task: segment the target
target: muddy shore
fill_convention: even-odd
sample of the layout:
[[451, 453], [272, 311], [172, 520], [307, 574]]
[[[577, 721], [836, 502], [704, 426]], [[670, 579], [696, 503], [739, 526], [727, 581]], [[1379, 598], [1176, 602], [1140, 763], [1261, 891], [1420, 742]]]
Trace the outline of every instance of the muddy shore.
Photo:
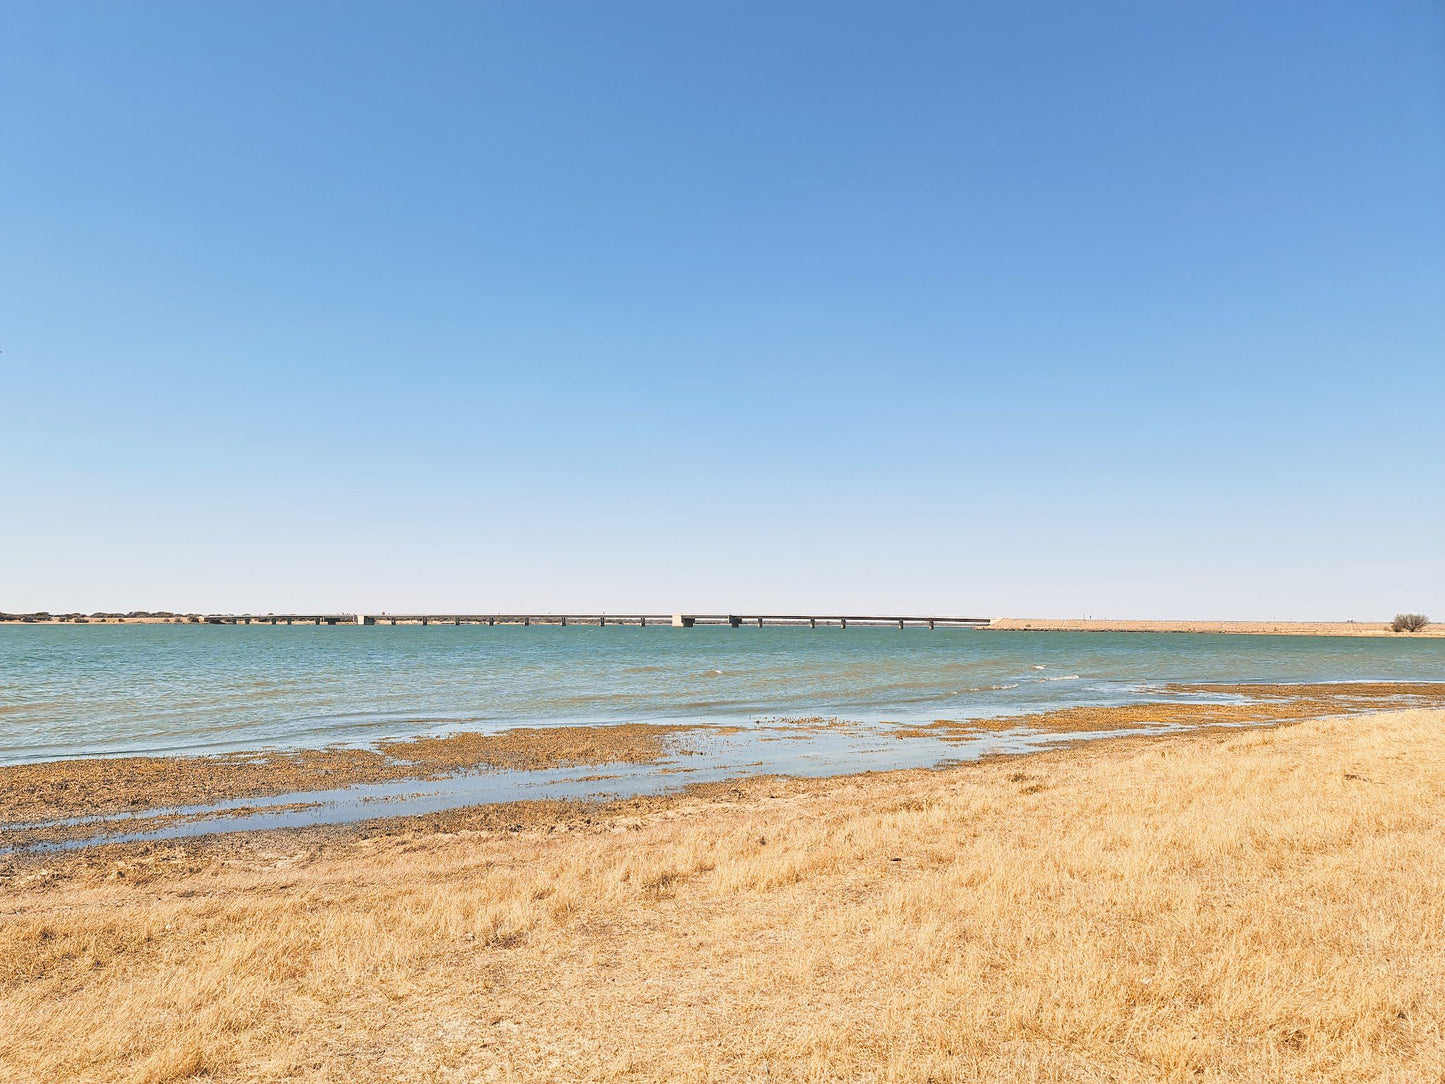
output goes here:
[[0, 766], [0, 825], [95, 816], [341, 787], [359, 783], [432, 778], [460, 771], [488, 769], [524, 770], [615, 763], [651, 763], [682, 749], [685, 735], [705, 728], [623, 723], [615, 726], [576, 726], [514, 729], [487, 735], [471, 733], [383, 742], [374, 749], [339, 748], [209, 756], [89, 758]]
[[[342, 788], [355, 784], [436, 779], [458, 773], [656, 763], [693, 752], [713, 735], [738, 732], [734, 727], [624, 724], [513, 729], [490, 735], [471, 733], [384, 742], [371, 749], [340, 748], [192, 757], [91, 758], [0, 767], [0, 833], [24, 844], [90, 836], [96, 828], [52, 823], [122, 814], [143, 815], [127, 823], [131, 830], [154, 830], [181, 818], [177, 808]], [[1023, 731], [1065, 736], [1154, 727], [1208, 727], [1261, 725], [1390, 709], [1445, 707], [1445, 683], [1397, 682], [1296, 685], [1192, 684], [1162, 688], [1171, 700], [1109, 707], [1090, 706], [988, 719], [939, 719], [927, 724], [885, 727], [882, 732], [901, 740], [922, 738], [964, 743], [984, 735]], [[841, 719], [760, 720], [758, 730], [783, 737], [857, 725]], [[25, 825], [51, 825], [41, 829], [19, 829]]]

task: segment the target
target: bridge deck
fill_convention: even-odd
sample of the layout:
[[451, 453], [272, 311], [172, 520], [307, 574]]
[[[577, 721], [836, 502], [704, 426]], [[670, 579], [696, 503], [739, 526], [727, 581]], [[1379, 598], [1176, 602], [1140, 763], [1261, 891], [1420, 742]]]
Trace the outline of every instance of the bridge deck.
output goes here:
[[[510, 625], [607, 626], [611, 625], [658, 626], [673, 625], [676, 614], [535, 613], [531, 614], [508, 613], [470, 614], [443, 613], [423, 614], [289, 613], [285, 614], [208, 614], [201, 620], [211, 624], [325, 624]], [[989, 618], [944, 616], [823, 614], [687, 614], [685, 618], [686, 627], [705, 626], [837, 626], [845, 628], [851, 625], [867, 626], [980, 628], [989, 624]]]

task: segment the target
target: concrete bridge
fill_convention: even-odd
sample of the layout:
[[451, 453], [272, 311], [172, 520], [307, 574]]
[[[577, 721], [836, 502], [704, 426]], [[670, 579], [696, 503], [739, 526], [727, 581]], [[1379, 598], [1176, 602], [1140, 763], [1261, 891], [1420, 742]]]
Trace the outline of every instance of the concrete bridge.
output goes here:
[[874, 627], [981, 628], [991, 623], [989, 618], [926, 615], [774, 614], [632, 614], [540, 613], [446, 614], [293, 613], [289, 614], [212, 614], [201, 619], [207, 624], [334, 625], [534, 625], [583, 626], [631, 625], [643, 627], [661, 625], [682, 628], [706, 626], [757, 626], [829, 627], [870, 626]]

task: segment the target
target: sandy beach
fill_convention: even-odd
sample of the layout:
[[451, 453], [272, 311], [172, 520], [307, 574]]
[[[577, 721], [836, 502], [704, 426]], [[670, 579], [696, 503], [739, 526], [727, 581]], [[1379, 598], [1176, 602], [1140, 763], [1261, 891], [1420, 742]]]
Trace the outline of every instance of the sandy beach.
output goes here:
[[1439, 742], [1445, 711], [1420, 709], [1238, 730], [1117, 739], [946, 770], [884, 773], [821, 780], [763, 779], [606, 806], [466, 810], [435, 818], [88, 851], [9, 867], [0, 922], [0, 1064], [7, 1079], [172, 1080], [809, 1080], [1436, 1080], [1445, 1069], [1445, 915], [1445, 747]]

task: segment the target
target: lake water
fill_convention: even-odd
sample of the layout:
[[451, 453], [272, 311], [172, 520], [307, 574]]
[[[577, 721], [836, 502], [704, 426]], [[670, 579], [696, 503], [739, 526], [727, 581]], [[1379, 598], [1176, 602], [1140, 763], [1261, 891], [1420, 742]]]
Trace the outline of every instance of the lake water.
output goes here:
[[1168, 682], [1445, 680], [1445, 639], [1008, 632], [874, 628], [758, 628], [397, 626], [0, 625], [0, 763], [126, 753], [174, 754], [351, 744], [453, 730], [489, 731], [513, 726], [641, 721], [746, 723], [769, 717], [832, 716], [873, 723], [996, 717], [1082, 704], [1108, 705], [1155, 699]]

